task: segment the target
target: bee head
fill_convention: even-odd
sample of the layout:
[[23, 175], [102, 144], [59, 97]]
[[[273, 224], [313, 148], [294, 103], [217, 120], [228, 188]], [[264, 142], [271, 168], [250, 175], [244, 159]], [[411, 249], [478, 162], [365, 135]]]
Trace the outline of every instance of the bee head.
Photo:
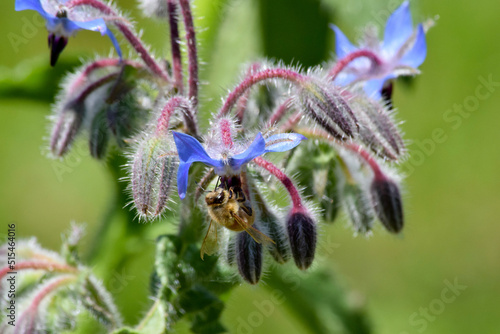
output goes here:
[[207, 205], [217, 205], [224, 204], [227, 200], [228, 196], [228, 192], [222, 188], [219, 188], [216, 190], [208, 193], [205, 198]]

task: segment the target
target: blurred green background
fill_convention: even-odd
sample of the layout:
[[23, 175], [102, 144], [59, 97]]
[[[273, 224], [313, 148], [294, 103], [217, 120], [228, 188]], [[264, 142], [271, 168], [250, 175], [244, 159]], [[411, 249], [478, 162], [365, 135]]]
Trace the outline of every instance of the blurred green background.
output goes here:
[[[353, 303], [365, 303], [375, 334], [429, 333], [500, 333], [499, 305], [500, 295], [500, 227], [498, 216], [500, 200], [499, 154], [500, 94], [500, 19], [500, 2], [485, 0], [467, 1], [415, 1], [411, 3], [414, 22], [420, 22], [430, 18], [437, 19], [437, 25], [427, 34], [428, 53], [421, 75], [409, 85], [399, 81], [395, 87], [394, 102], [413, 156], [401, 168], [408, 176], [405, 185], [406, 226], [402, 237], [395, 237], [377, 227], [372, 238], [354, 237], [343, 218], [322, 230], [321, 243], [333, 243], [333, 252], [320, 251], [317, 266], [331, 266], [337, 272]], [[15, 13], [14, 0], [0, 2], [2, 41], [0, 60], [0, 135], [4, 144], [0, 146], [0, 217], [6, 233], [6, 223], [16, 222], [18, 237], [36, 236], [44, 247], [56, 250], [60, 247], [60, 236], [72, 221], [88, 223], [88, 236], [84, 239], [83, 252], [87, 250], [112, 199], [112, 182], [104, 164], [89, 158], [86, 143], [82, 141], [65, 161], [53, 161], [45, 157], [47, 118], [58, 84], [42, 80], [26, 87], [26, 76], [34, 64], [46, 64], [46, 71], [63, 72], [77, 57], [90, 58], [95, 51], [106, 55], [110, 49], [109, 41], [95, 33], [81, 32], [70, 41], [55, 70], [49, 69], [49, 55], [46, 43], [47, 33], [34, 12]], [[203, 81], [202, 98], [209, 112], [217, 107], [221, 97], [236, 81], [242, 64], [263, 56], [283, 60], [288, 64], [309, 66], [319, 64], [334, 54], [334, 36], [327, 26], [329, 22], [335, 23], [354, 41], [359, 35], [359, 28], [369, 22], [382, 29], [387, 15], [399, 5], [399, 1], [309, 0], [195, 0], [195, 11], [202, 60], [208, 64], [201, 67]], [[130, 278], [118, 289], [112, 289], [113, 282], [106, 282], [129, 320], [135, 322], [148, 305], [147, 292], [154, 236], [172, 228], [163, 222], [141, 226], [151, 230], [151, 244], [129, 262], [122, 273]], [[264, 279], [261, 285], [253, 287], [243, 284], [234, 291], [227, 303], [224, 319], [230, 330], [235, 331], [241, 319], [246, 320], [257, 309], [254, 303], [269, 298]], [[117, 0], [116, 4], [127, 10], [144, 32], [143, 38], [160, 54], [168, 55], [167, 31], [165, 24], [142, 18], [133, 0]], [[277, 307], [269, 317], [265, 317], [255, 333], [286, 332], [290, 334], [306, 332], [284, 307]], [[446, 281], [466, 287], [449, 303]]]

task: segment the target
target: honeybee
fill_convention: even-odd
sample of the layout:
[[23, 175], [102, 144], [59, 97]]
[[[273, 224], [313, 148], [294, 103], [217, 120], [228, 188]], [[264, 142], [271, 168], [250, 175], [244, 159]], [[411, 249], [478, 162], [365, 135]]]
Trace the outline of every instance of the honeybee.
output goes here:
[[212, 255], [218, 250], [217, 235], [217, 223], [230, 230], [239, 232], [244, 230], [258, 243], [266, 244], [275, 242], [264, 234], [253, 227], [254, 219], [253, 211], [242, 190], [240, 187], [231, 187], [227, 190], [222, 187], [220, 187], [206, 195], [205, 199], [211, 220], [200, 251], [202, 260], [205, 254]]

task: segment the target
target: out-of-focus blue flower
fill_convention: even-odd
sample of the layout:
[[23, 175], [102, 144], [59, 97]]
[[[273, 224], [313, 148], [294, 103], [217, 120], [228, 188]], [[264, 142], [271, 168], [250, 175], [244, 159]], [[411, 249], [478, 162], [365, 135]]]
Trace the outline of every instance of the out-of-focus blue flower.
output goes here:
[[377, 65], [369, 59], [362, 57], [351, 62], [335, 79], [335, 83], [342, 86], [356, 82], [365, 81], [364, 88], [366, 93], [370, 96], [377, 98], [381, 97], [380, 93], [385, 81], [399, 76], [418, 73], [417, 69], [425, 59], [427, 51], [424, 28], [421, 23], [414, 30], [408, 1], [405, 1], [388, 19], [385, 27], [384, 38], [382, 42], [368, 38], [360, 47], [354, 46], [338, 27], [332, 25], [336, 38], [336, 50], [337, 56], [340, 60], [352, 52], [363, 49], [371, 51], [380, 59], [381, 63]]
[[49, 33], [49, 37], [48, 42], [51, 49], [51, 65], [54, 66], [60, 54], [66, 45], [69, 37], [73, 35], [79, 30], [84, 30], [97, 31], [104, 35], [106, 34], [111, 40], [120, 58], [122, 57], [121, 50], [117, 41], [111, 30], [107, 28], [105, 21], [102, 17], [98, 17], [98, 13], [93, 12], [87, 8], [77, 7], [69, 9], [65, 6], [66, 0], [15, 0], [15, 11], [28, 10], [36, 10], [46, 21], [46, 26]]
[[213, 167], [218, 175], [236, 175], [240, 173], [241, 167], [257, 157], [269, 152], [283, 152], [291, 149], [297, 146], [303, 140], [307, 138], [302, 135], [294, 133], [277, 134], [264, 139], [260, 132], [249, 146], [240, 153], [229, 155], [227, 151], [221, 149], [217, 157], [213, 158], [206, 151], [198, 140], [191, 136], [181, 133], [173, 132], [174, 139], [177, 149], [180, 161], [177, 176], [178, 192], [181, 199], [185, 197], [188, 184], [188, 175], [190, 166], [194, 162], [200, 162]]

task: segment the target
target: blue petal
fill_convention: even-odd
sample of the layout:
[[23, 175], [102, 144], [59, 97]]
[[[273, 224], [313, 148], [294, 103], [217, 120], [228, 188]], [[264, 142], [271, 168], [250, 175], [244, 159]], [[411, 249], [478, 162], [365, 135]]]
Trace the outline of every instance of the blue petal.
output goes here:
[[47, 14], [46, 13], [41, 4], [40, 0], [16, 0], [15, 3], [15, 9], [16, 11], [29, 10], [34, 10], [38, 12], [43, 15]]
[[254, 159], [259, 156], [265, 153], [266, 149], [266, 143], [261, 133], [258, 133], [256, 137], [250, 146], [243, 152], [234, 156], [230, 160], [230, 164], [233, 169], [237, 170], [243, 165]]
[[413, 32], [413, 27], [411, 15], [408, 1], [405, 1], [401, 6], [392, 13], [388, 20], [386, 24], [384, 35], [383, 49], [389, 53], [396, 53], [403, 44], [412, 36]]
[[105, 21], [101, 18], [99, 18], [94, 20], [88, 21], [74, 21], [68, 20], [71, 22], [75, 25], [81, 29], [93, 31], [97, 31], [101, 33], [101, 35], [105, 35], [107, 32], [107, 27]]
[[183, 199], [185, 198], [188, 184], [188, 179], [189, 171], [191, 164], [192, 163], [180, 163], [178, 168], [177, 183], [178, 193], [180, 198]]
[[357, 49], [337, 26], [336, 26], [332, 24], [329, 26], [334, 30], [336, 39], [336, 51], [335, 51], [338, 59], [340, 59], [344, 57], [348, 54], [356, 50]]
[[417, 34], [415, 38], [415, 42], [411, 50], [406, 53], [400, 61], [400, 64], [416, 68], [422, 64], [426, 57], [427, 49], [424, 30], [422, 24], [419, 24], [417, 28]]
[[174, 139], [177, 149], [179, 156], [181, 162], [189, 163], [196, 162], [202, 162], [208, 164], [212, 166], [218, 166], [220, 165], [219, 161], [211, 158], [206, 152], [198, 140], [191, 136], [178, 132], [172, 131]]
[[109, 37], [112, 42], [119, 57], [121, 59], [123, 58], [122, 55], [121, 49], [118, 42], [115, 37], [111, 30], [109, 28], [107, 31], [108, 38]]
[[356, 80], [358, 76], [352, 73], [350, 73], [340, 72], [337, 76], [334, 81], [335, 84], [339, 86], [345, 86], [351, 83], [355, 80]]
[[208, 165], [221, 168], [224, 164], [221, 161], [213, 159], [208, 155], [198, 140], [191, 136], [181, 133], [172, 131], [180, 161], [177, 178], [178, 188], [178, 192], [181, 199], [185, 197], [188, 183], [188, 175], [190, 166], [194, 162], [202, 162]]
[[369, 80], [365, 83], [364, 88], [365, 91], [368, 96], [377, 100], [381, 98], [381, 91], [386, 80], [390, 79], [389, 75], [388, 77], [386, 77], [381, 79], [377, 79]]
[[307, 139], [306, 137], [300, 134], [294, 133], [285, 133], [281, 134], [277, 134], [270, 137], [266, 139], [266, 148], [265, 152], [284, 152], [292, 149], [299, 145], [301, 141]]

